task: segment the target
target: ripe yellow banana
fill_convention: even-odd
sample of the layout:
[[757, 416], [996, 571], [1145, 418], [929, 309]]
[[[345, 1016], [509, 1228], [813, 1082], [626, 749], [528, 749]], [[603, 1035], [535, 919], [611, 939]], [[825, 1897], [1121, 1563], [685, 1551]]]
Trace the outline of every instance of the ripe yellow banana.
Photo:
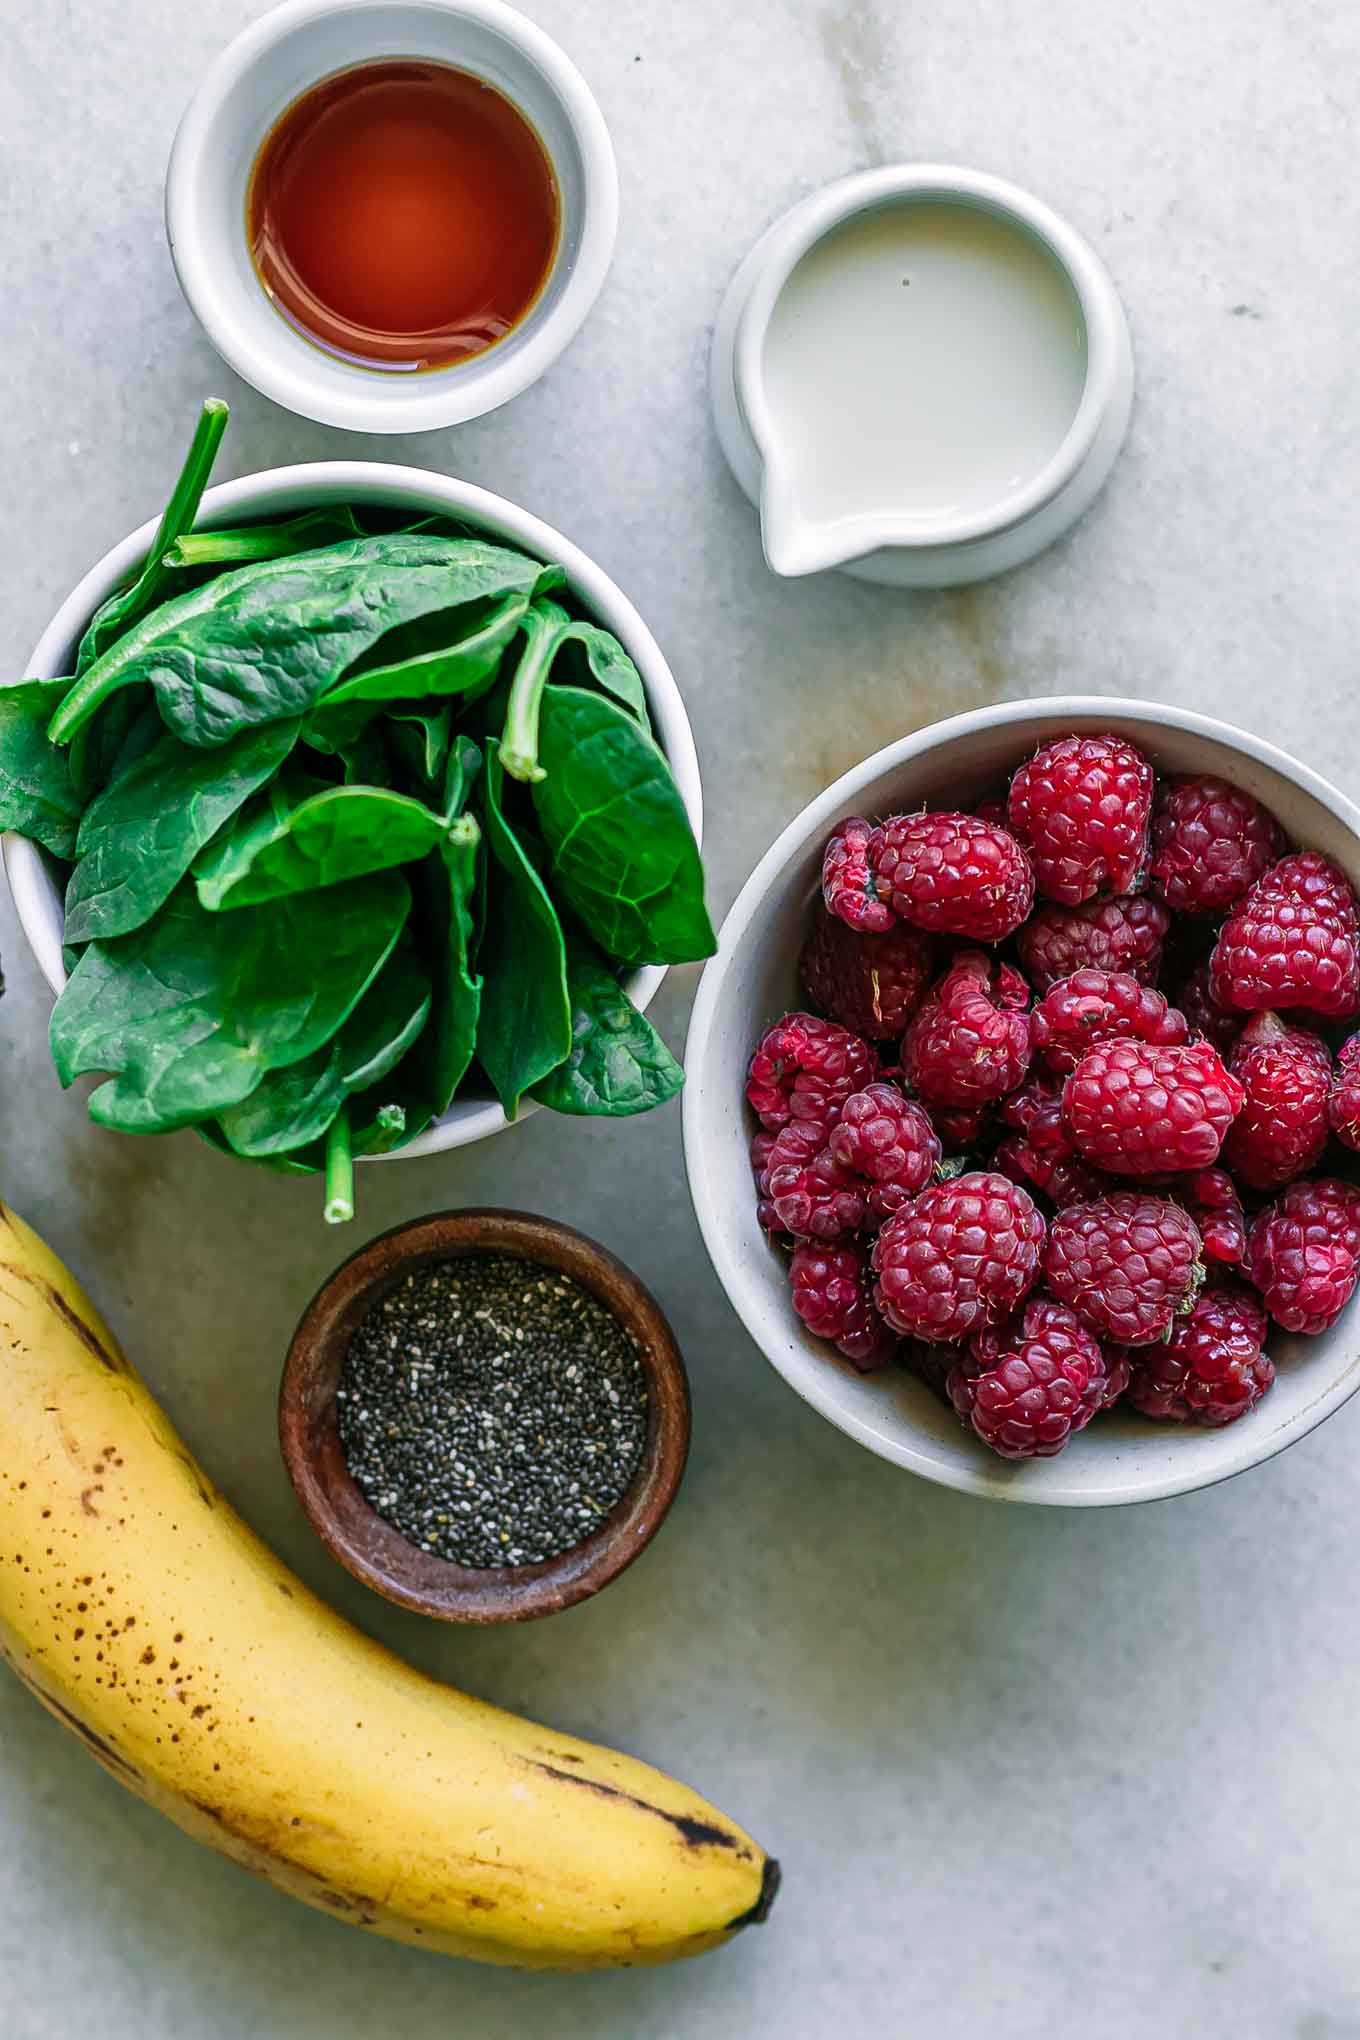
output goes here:
[[195, 1463], [67, 1270], [23, 1222], [0, 1207], [0, 1646], [20, 1677], [112, 1774], [197, 1838], [334, 1917], [419, 1946], [495, 1962], [544, 1967], [591, 1967], [656, 1962], [702, 1952], [766, 1913], [778, 1871], [746, 1834], [685, 1787], [633, 1759], [545, 1730], [427, 1679], [350, 1627], [287, 1571], [230, 1509]]

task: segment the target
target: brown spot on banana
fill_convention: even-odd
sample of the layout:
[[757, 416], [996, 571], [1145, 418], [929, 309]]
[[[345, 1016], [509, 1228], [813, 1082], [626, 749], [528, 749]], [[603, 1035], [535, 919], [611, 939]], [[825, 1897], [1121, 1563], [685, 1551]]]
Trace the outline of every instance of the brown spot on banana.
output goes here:
[[[0, 1271], [37, 1292], [49, 1309], [62, 1319], [105, 1369], [116, 1374], [127, 1374], [131, 1372], [127, 1362], [117, 1350], [106, 1346], [93, 1330], [72, 1308], [54, 1285], [32, 1270], [7, 1262], [0, 1264]], [[8, 1224], [8, 1213], [2, 1213], [4, 1220]]]
[[616, 1786], [563, 1769], [558, 1765], [529, 1759], [530, 1766], [558, 1780], [597, 1794], [626, 1803], [670, 1825], [688, 1848], [711, 1846], [731, 1850], [740, 1861], [755, 1861], [752, 1850], [734, 1835], [713, 1823], [673, 1813]]
[[3, 1654], [17, 1677], [51, 1714], [74, 1733], [104, 1767], [126, 1781], [140, 1783], [141, 1775], [133, 1764], [107, 1739], [96, 1732], [76, 1713], [44, 1688], [13, 1652], [5, 1650]]

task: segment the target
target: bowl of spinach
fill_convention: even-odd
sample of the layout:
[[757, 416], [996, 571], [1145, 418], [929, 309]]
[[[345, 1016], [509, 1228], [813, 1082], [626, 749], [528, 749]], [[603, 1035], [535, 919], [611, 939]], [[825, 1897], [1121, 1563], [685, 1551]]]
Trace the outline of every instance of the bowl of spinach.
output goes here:
[[701, 800], [693, 739], [674, 677], [642, 619], [600, 568], [549, 526], [488, 491], [424, 470], [350, 460], [279, 469], [206, 489], [227, 409], [208, 403], [163, 516], [132, 534], [84, 577], [45, 632], [22, 679], [0, 687], [0, 812], [6, 869], [25, 936], [56, 997], [49, 1038], [61, 1083], [97, 1072], [88, 1107], [95, 1122], [131, 1134], [193, 1129], [223, 1152], [279, 1171], [322, 1175], [328, 1217], [350, 1215], [353, 1160], [429, 1153], [484, 1138], [540, 1106], [573, 1115], [631, 1116], [674, 1096], [683, 1072], [644, 1014], [669, 965], [713, 952], [699, 848]]

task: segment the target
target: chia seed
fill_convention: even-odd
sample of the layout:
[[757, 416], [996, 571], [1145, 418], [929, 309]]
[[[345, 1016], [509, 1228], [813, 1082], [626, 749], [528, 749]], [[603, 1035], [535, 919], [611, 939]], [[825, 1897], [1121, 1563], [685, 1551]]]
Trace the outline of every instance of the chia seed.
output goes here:
[[649, 1413], [646, 1381], [629, 1334], [607, 1309], [571, 1279], [516, 1256], [478, 1254], [426, 1265], [406, 1275], [371, 1308], [352, 1336], [337, 1393], [339, 1436], [350, 1473], [371, 1507], [416, 1547], [469, 1568], [537, 1563], [571, 1548], [597, 1529], [629, 1487], [641, 1460]]

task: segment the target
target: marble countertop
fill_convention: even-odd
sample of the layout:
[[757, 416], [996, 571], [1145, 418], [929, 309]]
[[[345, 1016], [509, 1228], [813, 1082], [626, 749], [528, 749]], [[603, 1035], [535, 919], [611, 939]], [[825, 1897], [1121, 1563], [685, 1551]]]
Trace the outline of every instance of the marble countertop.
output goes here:
[[[222, 389], [235, 408], [222, 473], [356, 451], [454, 471], [524, 502], [593, 551], [638, 602], [669, 654], [693, 715], [706, 781], [712, 890], [723, 909], [779, 825], [846, 765], [922, 722], [1004, 697], [1120, 690], [1225, 714], [1346, 781], [1360, 752], [1354, 572], [1360, 536], [1359, 276], [1353, 97], [1360, 19], [1347, 2], [1046, 0], [914, 0], [531, 2], [595, 86], [616, 139], [625, 203], [617, 261], [593, 318], [552, 375], [504, 412], [448, 434], [362, 443], [281, 413], [223, 371], [178, 296], [160, 229], [160, 176], [176, 117], [204, 63], [257, 6], [59, 0], [0, 22], [0, 174], [8, 214], [1, 316], [3, 669], [15, 675], [46, 617], [92, 557], [159, 505], [201, 396]], [[361, 1232], [466, 1201], [527, 1205], [578, 1222], [621, 1252], [664, 1299], [689, 1357], [696, 1398], [695, 1457], [674, 1516], [650, 1554], [595, 1604], [518, 1633], [450, 1634], [379, 1604], [331, 1566], [295, 1509], [276, 1451], [273, 1406], [282, 1349], [299, 1309], [339, 1252], [308, 1187], [229, 1167], [190, 1138], [144, 1144], [99, 1133], [54, 1082], [43, 1043], [48, 1003], [5, 900], [1, 907], [0, 1146], [4, 1192], [85, 1275], [169, 1410], [253, 1524], [348, 1614], [439, 1675], [688, 1775], [784, 1858], [787, 1885], [770, 1925], [696, 1965], [609, 1977], [525, 1977], [445, 1963], [351, 1934], [243, 1877], [124, 1794], [9, 1680], [0, 1680], [0, 1970], [5, 2038], [393, 2040], [617, 2040], [920, 2033], [935, 2040], [1240, 2032], [1264, 2040], [1338, 2040], [1359, 2034], [1355, 1552], [1360, 1399], [1284, 1457], [1219, 1490], [1101, 1516], [1006, 1510], [934, 1489], [871, 1458], [794, 1399], [741, 1333], [709, 1269], [686, 1201], [677, 1108], [613, 1128], [533, 1121], [478, 1149], [364, 1174]], [[1133, 432], [1107, 493], [1073, 536], [1025, 571], [981, 588], [913, 597], [830, 577], [779, 585], [709, 431], [704, 388], [707, 332], [730, 269], [777, 211], [834, 174], [902, 156], [975, 162], [1035, 188], [1090, 234], [1126, 295], [1140, 368]], [[656, 1013], [678, 1047], [694, 973], [673, 972]]]

